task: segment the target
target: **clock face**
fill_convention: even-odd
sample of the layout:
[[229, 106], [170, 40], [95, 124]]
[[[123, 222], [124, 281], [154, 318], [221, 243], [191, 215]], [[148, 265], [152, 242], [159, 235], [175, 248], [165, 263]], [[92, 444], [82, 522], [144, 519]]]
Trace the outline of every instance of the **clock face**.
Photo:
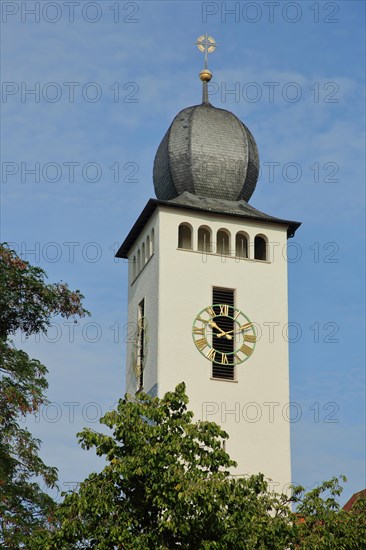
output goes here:
[[209, 360], [217, 364], [228, 365], [233, 365], [242, 363], [248, 359], [252, 354], [254, 350], [256, 342], [256, 333], [254, 325], [246, 315], [238, 309], [226, 304], [216, 304], [207, 307], [199, 312], [193, 322], [192, 333], [194, 343], [199, 352]]
[[136, 376], [139, 377], [145, 365], [147, 352], [148, 342], [146, 317], [142, 317], [138, 320], [136, 330], [134, 336], [132, 350], [132, 363], [134, 371]]

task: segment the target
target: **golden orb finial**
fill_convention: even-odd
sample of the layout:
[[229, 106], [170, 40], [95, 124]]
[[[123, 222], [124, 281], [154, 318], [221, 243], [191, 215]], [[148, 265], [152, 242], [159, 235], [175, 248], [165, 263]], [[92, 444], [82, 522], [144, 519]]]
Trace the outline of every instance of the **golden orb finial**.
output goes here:
[[200, 71], [199, 76], [202, 82], [208, 82], [210, 81], [212, 77], [212, 73], [207, 69], [202, 69], [204, 70]]

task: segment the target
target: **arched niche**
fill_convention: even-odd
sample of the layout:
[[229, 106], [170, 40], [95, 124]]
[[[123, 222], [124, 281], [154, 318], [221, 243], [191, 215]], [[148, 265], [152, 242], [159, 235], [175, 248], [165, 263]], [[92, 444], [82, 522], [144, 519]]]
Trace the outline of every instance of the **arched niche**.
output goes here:
[[222, 228], [217, 231], [216, 238], [216, 253], [219, 254], [226, 256], [230, 255], [230, 232], [225, 229]]
[[256, 235], [254, 241], [254, 258], [257, 260], [267, 261], [267, 238], [263, 235]]
[[211, 229], [207, 226], [200, 226], [198, 230], [198, 251], [211, 253], [212, 251], [212, 233]]
[[183, 249], [192, 250], [192, 226], [185, 222], [179, 225], [178, 230], [178, 248]]
[[235, 256], [239, 258], [248, 258], [249, 242], [249, 238], [248, 236], [245, 232], [241, 231], [236, 234], [235, 241]]

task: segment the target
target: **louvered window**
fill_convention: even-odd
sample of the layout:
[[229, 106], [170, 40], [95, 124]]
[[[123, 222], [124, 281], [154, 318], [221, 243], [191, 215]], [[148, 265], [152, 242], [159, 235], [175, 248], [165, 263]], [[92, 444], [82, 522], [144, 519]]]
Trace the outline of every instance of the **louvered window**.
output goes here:
[[142, 300], [138, 307], [138, 360], [139, 370], [138, 385], [138, 389], [142, 389], [143, 387], [144, 368], [145, 362], [145, 317], [144, 313], [145, 309], [144, 300]]
[[[219, 379], [234, 380], [234, 370], [235, 366], [234, 361], [234, 338], [229, 339], [225, 337], [220, 336], [221, 332], [218, 330], [213, 330], [212, 343], [213, 348], [217, 351], [214, 362], [212, 362], [212, 377]], [[214, 320], [221, 331], [231, 334], [234, 329], [233, 311], [234, 305], [234, 290], [214, 287], [212, 303], [217, 316]], [[221, 306], [228, 306], [228, 310], [223, 310]]]

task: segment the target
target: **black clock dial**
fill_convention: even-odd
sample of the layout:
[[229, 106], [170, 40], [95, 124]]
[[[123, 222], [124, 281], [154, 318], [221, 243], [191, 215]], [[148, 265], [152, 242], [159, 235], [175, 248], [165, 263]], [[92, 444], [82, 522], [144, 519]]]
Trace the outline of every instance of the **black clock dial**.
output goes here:
[[238, 309], [230, 305], [224, 304], [216, 304], [207, 307], [200, 311], [194, 320], [192, 330], [193, 341], [197, 349], [209, 360], [216, 364], [227, 365], [232, 365], [242, 363], [248, 359], [252, 354], [254, 350], [256, 342], [256, 333], [254, 325], [246, 315]]

